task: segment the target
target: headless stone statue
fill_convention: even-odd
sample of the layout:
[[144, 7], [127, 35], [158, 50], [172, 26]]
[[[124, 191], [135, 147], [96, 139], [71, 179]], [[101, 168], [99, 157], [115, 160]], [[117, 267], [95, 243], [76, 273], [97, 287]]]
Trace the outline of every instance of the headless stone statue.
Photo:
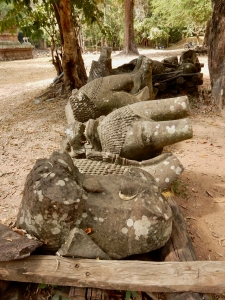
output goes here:
[[84, 123], [90, 119], [95, 119], [103, 115], [107, 115], [115, 109], [134, 103], [147, 100], [154, 98], [152, 84], [152, 60], [143, 56], [139, 56], [134, 72], [97, 78], [84, 86], [79, 90], [74, 90], [70, 98], [66, 107], [66, 116], [69, 124], [76, 120]]
[[[98, 170], [104, 170], [103, 173], [108, 174], [105, 168], [112, 168], [106, 164], [111, 163], [118, 166], [116, 167], [117, 171], [120, 165], [129, 167], [134, 166], [139, 167], [149, 173], [155, 178], [158, 187], [162, 189], [168, 188], [177, 177], [181, 174], [183, 167], [177, 158], [170, 153], [162, 153], [163, 147], [192, 137], [192, 128], [188, 119], [186, 118], [189, 114], [189, 105], [187, 96], [160, 100], [155, 100], [136, 103], [123, 107], [112, 112], [106, 117], [103, 116], [96, 120], [90, 119], [86, 124], [76, 121], [70, 124], [65, 128], [66, 135], [61, 144], [61, 150], [70, 152], [72, 157], [77, 159], [77, 164], [85, 174], [89, 169], [88, 164], [93, 172], [88, 171], [91, 174], [103, 174]], [[95, 166], [90, 160], [98, 161]], [[85, 158], [89, 159], [88, 160], [85, 167]], [[80, 158], [83, 162], [79, 163]]]
[[150, 101], [135, 103], [115, 110], [105, 117], [101, 117], [96, 120], [90, 119], [85, 125], [77, 121], [67, 126], [65, 130], [68, 142], [72, 148], [72, 156], [77, 157], [86, 157], [97, 156], [99, 152], [115, 154], [130, 160], [146, 160], [154, 157], [162, 152], [163, 147], [192, 137], [192, 128], [188, 119], [186, 118], [189, 114], [189, 106], [187, 96], [182, 97]]
[[[160, 248], [166, 243], [170, 236], [172, 228], [172, 215], [169, 205], [156, 186], [154, 178], [146, 172], [137, 168], [132, 168], [123, 175], [98, 176], [82, 175], [74, 164], [70, 156], [66, 153], [54, 152], [49, 159], [39, 159], [27, 177], [22, 201], [17, 218], [16, 226], [24, 229], [34, 235], [44, 243], [43, 249], [54, 253], [61, 247], [59, 251], [61, 255], [90, 258], [113, 259], [120, 259], [130, 255], [148, 252]], [[88, 230], [88, 234], [84, 233]]]

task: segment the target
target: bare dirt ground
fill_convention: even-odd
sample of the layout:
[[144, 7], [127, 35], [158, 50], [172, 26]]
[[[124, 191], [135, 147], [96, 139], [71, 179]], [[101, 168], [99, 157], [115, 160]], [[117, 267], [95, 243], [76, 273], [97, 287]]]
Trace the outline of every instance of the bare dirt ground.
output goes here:
[[[55, 150], [59, 149], [60, 143], [66, 123], [64, 108], [68, 100], [57, 98], [52, 101], [37, 101], [38, 98], [52, 82], [56, 75], [55, 71], [48, 55], [44, 57], [36, 57], [32, 60], [0, 62], [0, 147], [0, 222], [7, 225], [12, 224], [15, 220], [18, 208], [22, 198], [24, 184], [28, 173], [34, 165], [36, 159], [47, 157]], [[199, 260], [225, 260], [225, 178], [224, 159], [225, 137], [225, 121], [216, 110], [209, 97], [197, 99], [190, 97], [190, 101], [192, 108], [191, 118], [194, 134], [193, 138], [169, 147], [166, 149], [173, 151], [183, 164], [185, 169], [179, 179], [173, 186], [174, 197], [179, 205], [186, 220], [189, 232]], [[182, 50], [140, 50], [140, 53], [154, 59], [160, 60], [166, 57], [180, 54]], [[202, 70], [204, 74], [204, 85], [200, 89], [207, 92], [209, 85], [209, 80], [206, 56], [199, 56], [200, 61], [206, 65]], [[133, 57], [124, 57], [114, 52], [113, 57], [113, 68], [133, 59]], [[85, 54], [84, 59], [88, 70], [93, 59], [97, 60], [100, 54]]]

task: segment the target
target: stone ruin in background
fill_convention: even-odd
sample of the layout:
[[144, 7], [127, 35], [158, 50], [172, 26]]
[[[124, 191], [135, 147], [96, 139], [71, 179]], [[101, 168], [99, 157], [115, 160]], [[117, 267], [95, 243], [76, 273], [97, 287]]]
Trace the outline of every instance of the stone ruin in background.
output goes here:
[[21, 44], [18, 40], [17, 34], [13, 34], [8, 31], [1, 34], [0, 35], [0, 60], [20, 60], [33, 58], [33, 49], [34, 47], [28, 42], [28, 38], [25, 38], [24, 42]]
[[[111, 68], [110, 49], [104, 48], [98, 62], [93, 62], [88, 83], [79, 90], [74, 90], [66, 107], [66, 115], [68, 123], [65, 129], [65, 136], [62, 141], [60, 151], [53, 153], [50, 158], [39, 159], [27, 177], [22, 201], [17, 218], [16, 226], [26, 230], [43, 242], [42, 250], [46, 253], [57, 253], [63, 256], [108, 259], [121, 259], [134, 254], [146, 253], [159, 248], [166, 244], [172, 232], [172, 212], [161, 191], [168, 188], [175, 181], [184, 169], [175, 155], [164, 151], [165, 146], [191, 138], [193, 133], [189, 118], [189, 105], [187, 96], [183, 96], [159, 100], [154, 100], [158, 91], [152, 73], [157, 63], [142, 55], [128, 64], [115, 69]], [[185, 62], [176, 75], [175, 82], [179, 78], [187, 79], [199, 78], [197, 67], [201, 66], [196, 63]]]

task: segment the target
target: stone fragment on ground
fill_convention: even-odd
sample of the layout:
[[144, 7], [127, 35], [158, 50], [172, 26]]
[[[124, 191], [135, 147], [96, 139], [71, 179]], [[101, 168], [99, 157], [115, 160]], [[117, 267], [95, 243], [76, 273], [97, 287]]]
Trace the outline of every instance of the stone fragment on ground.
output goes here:
[[0, 237], [1, 235], [0, 244], [0, 261], [8, 261], [16, 259], [20, 259], [24, 258], [28, 256], [36, 249], [42, 245], [42, 242], [35, 240], [28, 239], [28, 238], [17, 233], [12, 231], [10, 228], [2, 224], [0, 224]]

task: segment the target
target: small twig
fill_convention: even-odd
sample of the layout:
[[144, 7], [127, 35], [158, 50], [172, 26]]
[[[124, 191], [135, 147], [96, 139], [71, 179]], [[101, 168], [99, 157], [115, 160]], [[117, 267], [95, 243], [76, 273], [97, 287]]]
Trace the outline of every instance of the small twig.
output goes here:
[[188, 208], [180, 204], [178, 205], [187, 210], [188, 210]]

